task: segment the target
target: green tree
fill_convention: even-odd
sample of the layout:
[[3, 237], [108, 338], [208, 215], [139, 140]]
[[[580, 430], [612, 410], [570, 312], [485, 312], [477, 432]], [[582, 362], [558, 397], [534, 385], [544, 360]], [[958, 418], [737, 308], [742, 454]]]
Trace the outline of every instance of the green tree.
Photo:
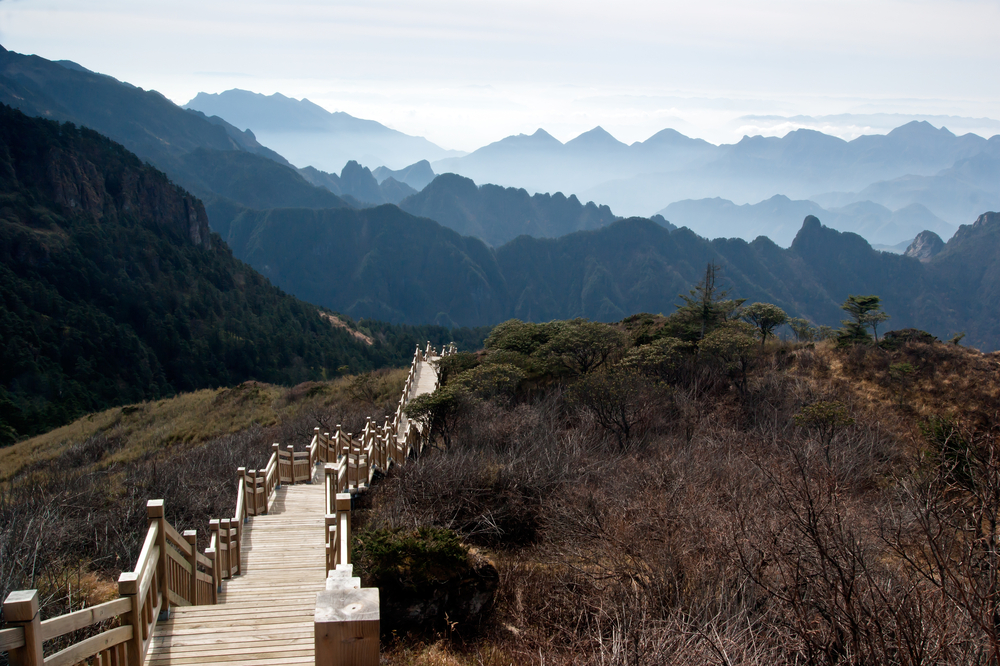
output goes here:
[[537, 324], [525, 322], [515, 319], [511, 319], [495, 326], [483, 344], [486, 350], [511, 351], [527, 355], [531, 355], [550, 340], [565, 326], [565, 322], [553, 322]]
[[888, 319], [888, 315], [881, 311], [881, 301], [879, 297], [874, 295], [861, 296], [855, 295], [849, 295], [848, 299], [842, 304], [842, 308], [851, 318], [843, 321], [844, 327], [839, 336], [840, 344], [851, 344], [859, 342], [867, 342], [871, 339], [866, 329], [871, 326], [876, 332], [878, 324]]
[[565, 323], [551, 339], [535, 352], [538, 357], [548, 360], [556, 360], [576, 374], [586, 374], [604, 365], [609, 359], [619, 356], [627, 345], [627, 338], [623, 332], [607, 324], [576, 319]]
[[727, 299], [728, 292], [719, 288], [716, 283], [720, 267], [712, 263], [708, 263], [704, 279], [690, 291], [688, 295], [679, 294], [684, 303], [677, 305], [678, 309], [672, 317], [682, 328], [682, 337], [687, 340], [696, 341], [703, 339], [710, 332], [732, 318], [735, 312], [746, 299]]
[[409, 402], [404, 410], [408, 418], [415, 420], [422, 425], [424, 434], [432, 440], [435, 435], [440, 435], [445, 449], [451, 449], [453, 431], [459, 420], [468, 408], [471, 398], [466, 387], [455, 384], [438, 387], [434, 392], [418, 396]]
[[877, 327], [882, 323], [890, 319], [890, 315], [882, 311], [876, 311], [867, 313], [862, 320], [866, 326], [871, 327], [876, 343], [879, 339], [877, 332]]
[[749, 368], [758, 351], [755, 339], [755, 328], [749, 324], [742, 322], [728, 322], [705, 337], [699, 346], [699, 350], [736, 381], [736, 385], [741, 394], [745, 392]]
[[811, 342], [817, 339], [818, 335], [818, 330], [809, 320], [802, 318], [790, 318], [788, 323], [798, 342]]
[[513, 398], [520, 383], [526, 376], [525, 372], [513, 364], [505, 363], [493, 363], [487, 362], [466, 371], [454, 377], [452, 381], [455, 385], [463, 387], [474, 397], [481, 400], [499, 399], [506, 400]]
[[740, 317], [745, 321], [757, 327], [761, 340], [761, 345], [764, 345], [767, 337], [773, 334], [774, 329], [783, 324], [788, 320], [787, 314], [779, 307], [769, 303], [757, 302], [745, 308], [740, 313]]
[[796, 424], [816, 434], [823, 446], [827, 463], [831, 463], [830, 448], [834, 437], [843, 428], [854, 424], [854, 419], [850, 415], [848, 408], [842, 403], [838, 401], [818, 401], [810, 405], [805, 406], [792, 418]]
[[908, 362], [892, 363], [889, 368], [890, 385], [893, 391], [898, 396], [900, 408], [903, 406], [905, 394], [913, 383], [913, 377], [915, 370], [914, 366]]
[[689, 360], [694, 349], [694, 344], [671, 337], [667, 337], [655, 340], [648, 344], [638, 346], [628, 352], [622, 362], [623, 366], [636, 370], [648, 376], [655, 377], [660, 380], [670, 382], [677, 381], [683, 369]]
[[628, 448], [632, 438], [645, 419], [650, 404], [648, 393], [650, 389], [649, 382], [640, 374], [634, 370], [622, 367], [612, 367], [606, 371], [583, 376], [571, 386], [568, 395], [569, 401], [591, 413], [599, 424], [615, 436], [621, 450]]

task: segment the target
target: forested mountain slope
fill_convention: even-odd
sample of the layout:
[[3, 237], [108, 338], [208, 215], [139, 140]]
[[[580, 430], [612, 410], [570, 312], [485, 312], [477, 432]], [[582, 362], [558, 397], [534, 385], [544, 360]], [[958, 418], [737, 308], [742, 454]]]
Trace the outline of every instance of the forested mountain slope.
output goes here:
[[254, 270], [234, 258], [228, 247], [210, 232], [203, 204], [128, 151], [94, 131], [30, 117], [0, 104], [0, 442], [43, 431], [83, 413], [200, 388], [234, 384], [250, 379], [289, 384], [336, 375], [343, 365], [354, 372], [404, 360], [413, 349], [409, 340], [402, 352], [379, 342], [369, 346], [323, 317], [316, 307], [285, 294]]
[[1000, 232], [1000, 219], [990, 214], [955, 236], [941, 253], [928, 261], [876, 251], [862, 237], [824, 227], [816, 217], [808, 216], [788, 250], [762, 237], [750, 243], [739, 239], [705, 239], [684, 228], [671, 231], [651, 220], [634, 218], [548, 240], [522, 236], [494, 250], [475, 238], [463, 237], [429, 220], [414, 217], [392, 206], [363, 210], [307, 211], [303, 210], [243, 211], [223, 234], [236, 254], [261, 270], [277, 284], [303, 298], [355, 316], [373, 316], [399, 322], [427, 322], [466, 326], [491, 325], [512, 317], [535, 321], [580, 317], [613, 322], [635, 312], [672, 313], [680, 294], [700, 280], [709, 261], [722, 266], [723, 281], [735, 296], [777, 304], [792, 315], [805, 317], [817, 324], [839, 327], [843, 314], [839, 306], [851, 294], [880, 294], [893, 328], [918, 327], [945, 339], [965, 330], [966, 342], [990, 350], [1000, 347], [1000, 335], [988, 311], [994, 289], [998, 244], [986, 239]]

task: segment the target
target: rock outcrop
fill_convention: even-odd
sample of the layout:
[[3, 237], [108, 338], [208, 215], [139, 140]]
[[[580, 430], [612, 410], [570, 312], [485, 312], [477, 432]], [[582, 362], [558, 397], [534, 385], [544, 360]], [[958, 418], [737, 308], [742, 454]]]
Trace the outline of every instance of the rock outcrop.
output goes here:
[[936, 233], [926, 230], [919, 233], [905, 251], [905, 256], [912, 257], [924, 262], [928, 261], [942, 251], [945, 245], [944, 241]]

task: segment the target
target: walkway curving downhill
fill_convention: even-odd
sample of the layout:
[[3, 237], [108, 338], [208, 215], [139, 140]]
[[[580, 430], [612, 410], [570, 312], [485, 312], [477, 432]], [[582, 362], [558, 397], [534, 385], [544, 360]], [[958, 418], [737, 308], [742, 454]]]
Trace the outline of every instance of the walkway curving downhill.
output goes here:
[[[267, 514], [250, 518], [243, 531], [242, 556], [243, 571], [238, 576], [224, 581], [217, 605], [176, 607], [171, 609], [169, 620], [157, 622], [145, 663], [157, 666], [235, 663], [259, 666], [286, 664], [315, 664], [314, 616], [318, 592], [325, 589], [327, 575], [324, 527], [325, 497], [322, 467], [316, 467], [312, 484], [285, 484], [276, 490], [275, 500]], [[418, 364], [408, 399], [435, 391], [438, 373], [432, 364], [439, 357], [429, 357]], [[406, 421], [404, 415], [396, 438], [406, 438]]]

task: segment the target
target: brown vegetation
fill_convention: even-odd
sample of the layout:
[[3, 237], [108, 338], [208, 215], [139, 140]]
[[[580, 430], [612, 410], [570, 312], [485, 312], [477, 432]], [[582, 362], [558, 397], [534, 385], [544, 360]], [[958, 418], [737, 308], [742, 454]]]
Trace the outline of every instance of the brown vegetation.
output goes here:
[[[393, 664], [963, 664], [996, 663], [1000, 648], [1000, 578], [995, 540], [1000, 519], [1000, 459], [996, 429], [1000, 410], [998, 358], [954, 345], [911, 341], [889, 350], [871, 344], [837, 349], [833, 343], [757, 345], [736, 364], [718, 362], [689, 345], [678, 359], [656, 352], [653, 364], [635, 361], [644, 354], [620, 353], [614, 365], [580, 376], [547, 366], [531, 351], [546, 347], [546, 331], [507, 328], [525, 348], [515, 353], [498, 345], [464, 364], [514, 363], [525, 376], [513, 398], [470, 397], [450, 434], [451, 446], [400, 470], [375, 487], [357, 523], [389, 527], [439, 526], [453, 529], [492, 558], [501, 576], [493, 618], [479, 627], [452, 626], [443, 635], [402, 638], [385, 652]], [[604, 408], [641, 396], [625, 430], [594, 407], [605, 396]], [[633, 344], [654, 342], [663, 322], [647, 322]], [[448, 385], [460, 385], [467, 367], [454, 369]]]
[[[389, 638], [382, 653], [390, 664], [987, 664], [1000, 657], [1000, 546], [1000, 453], [997, 440], [1000, 358], [950, 344], [911, 338], [890, 346], [744, 341], [748, 333], [724, 320], [701, 338], [698, 319], [681, 328], [670, 318], [639, 317], [615, 327], [565, 330], [581, 322], [500, 326], [483, 353], [450, 357], [442, 391], [449, 416], [448, 447], [426, 449], [423, 459], [396, 469], [370, 490], [354, 514], [355, 530], [449, 528], [496, 566], [499, 582], [493, 613], [470, 627], [453, 620], [434, 631]], [[38, 586], [49, 614], [101, 600], [114, 590], [107, 585], [136, 552], [147, 498], [163, 497], [175, 527], [199, 526], [233, 506], [234, 467], [264, 461], [270, 442], [305, 444], [314, 426], [358, 431], [367, 417], [387, 413], [401, 389], [402, 373], [380, 372], [330, 383], [309, 383], [286, 389], [254, 383], [105, 412], [0, 453], [5, 488], [0, 496], [0, 580], [5, 590]], [[604, 344], [601, 363], [581, 362], [568, 342], [579, 336]]]

